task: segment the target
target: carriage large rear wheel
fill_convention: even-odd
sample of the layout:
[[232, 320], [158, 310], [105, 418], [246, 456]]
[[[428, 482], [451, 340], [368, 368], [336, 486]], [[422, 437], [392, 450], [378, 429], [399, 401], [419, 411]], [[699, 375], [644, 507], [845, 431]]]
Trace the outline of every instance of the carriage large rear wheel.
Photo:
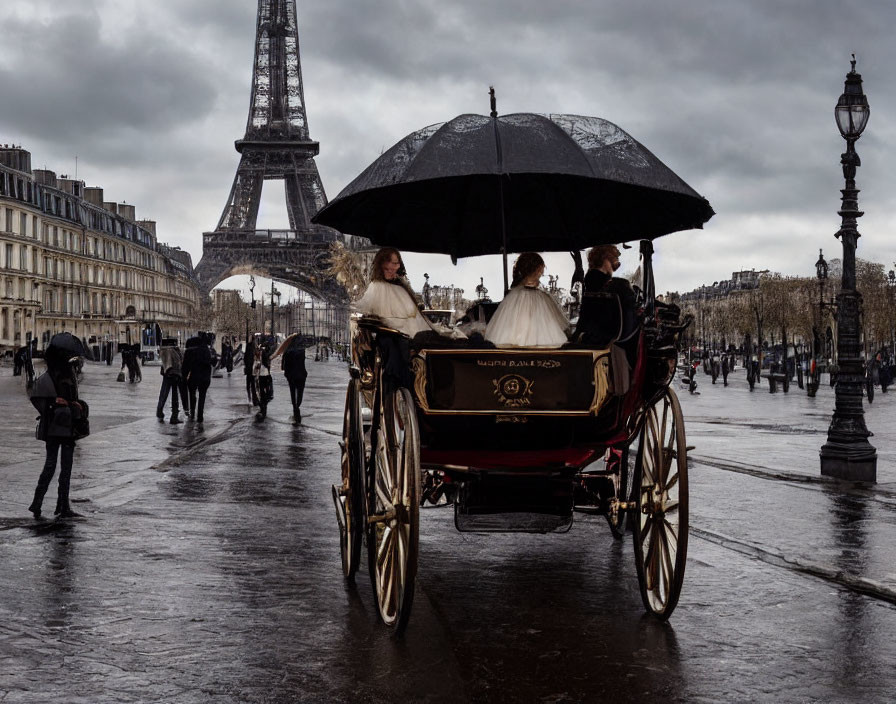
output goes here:
[[381, 619], [397, 635], [402, 633], [409, 619], [414, 593], [418, 554], [420, 487], [419, 433], [413, 398], [407, 389], [402, 388], [378, 397], [379, 419], [374, 421], [372, 444], [372, 468], [368, 492], [368, 518], [367, 539], [369, 572]]
[[635, 538], [634, 543], [639, 584], [645, 609], [664, 620], [670, 616], [678, 601], [684, 576], [687, 548], [688, 524], [688, 497], [686, 444], [682, 411], [675, 393], [670, 387], [661, 399], [645, 411], [635, 468]]
[[336, 505], [340, 534], [340, 546], [343, 570], [346, 579], [352, 580], [359, 566], [362, 541], [365, 528], [365, 501], [364, 484], [366, 461], [366, 454], [361, 409], [360, 380], [352, 378], [349, 383], [346, 394], [341, 450], [341, 486], [333, 486], [333, 494]]

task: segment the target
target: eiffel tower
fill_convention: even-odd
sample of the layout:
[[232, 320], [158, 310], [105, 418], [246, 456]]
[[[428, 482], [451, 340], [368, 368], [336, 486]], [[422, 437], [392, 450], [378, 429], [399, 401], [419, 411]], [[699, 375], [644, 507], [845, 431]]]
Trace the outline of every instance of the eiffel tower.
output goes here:
[[[349, 240], [331, 228], [312, 224], [309, 219], [328, 202], [314, 158], [319, 152], [319, 143], [310, 139], [306, 114], [300, 60], [295, 0], [259, 0], [251, 97], [245, 136], [234, 144], [241, 156], [229, 198], [215, 231], [203, 234], [203, 255], [195, 270], [196, 276], [207, 291], [232, 274], [259, 274], [297, 287], [322, 300], [341, 303], [346, 300], [344, 290], [324, 273], [326, 256], [331, 242]], [[262, 188], [266, 180], [284, 180], [289, 230], [256, 230], [256, 224]]]

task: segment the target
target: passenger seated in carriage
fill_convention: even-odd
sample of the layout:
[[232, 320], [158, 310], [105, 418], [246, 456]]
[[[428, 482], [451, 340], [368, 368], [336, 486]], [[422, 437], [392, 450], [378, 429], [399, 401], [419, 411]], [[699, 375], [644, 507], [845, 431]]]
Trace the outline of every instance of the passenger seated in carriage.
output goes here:
[[638, 326], [636, 297], [631, 285], [626, 279], [614, 277], [612, 273], [620, 267], [619, 250], [615, 245], [600, 245], [592, 248], [588, 254], [589, 270], [585, 277], [580, 314], [573, 337], [577, 342], [604, 348], [615, 343], [625, 348], [631, 363], [636, 350]]
[[[458, 338], [465, 337], [460, 331], [452, 330], [443, 325], [434, 325], [422, 315], [414, 294], [406, 278], [406, 270], [399, 251], [394, 248], [386, 247], [380, 249], [375, 256], [370, 268], [370, 281], [363, 295], [354, 305], [355, 310], [365, 315], [376, 316], [384, 325], [412, 338], [423, 333]], [[378, 336], [378, 343], [383, 359], [385, 374], [392, 384], [409, 387], [412, 382], [409, 365], [410, 356], [408, 340], [395, 335]]]
[[370, 282], [362, 297], [354, 306], [359, 313], [380, 317], [385, 325], [412, 337], [420, 332], [431, 330], [432, 326], [421, 313], [412, 290], [406, 278], [406, 270], [398, 250], [390, 247], [380, 248], [375, 256], [370, 269]]
[[422, 332], [430, 332], [455, 338], [464, 336], [458, 331], [453, 330], [442, 324], [434, 324], [422, 315], [415, 296], [406, 277], [406, 270], [399, 251], [394, 248], [386, 247], [380, 249], [375, 256], [371, 266], [368, 286], [361, 298], [355, 303], [355, 309], [362, 314], [375, 316], [381, 319], [384, 325], [407, 335], [412, 338]]
[[569, 327], [568, 320], [557, 302], [550, 294], [539, 288], [539, 281], [544, 272], [545, 265], [541, 256], [534, 252], [523, 252], [514, 263], [511, 289], [500, 304], [488, 324], [484, 338], [499, 348], [525, 347], [558, 348], [568, 342], [567, 331]]

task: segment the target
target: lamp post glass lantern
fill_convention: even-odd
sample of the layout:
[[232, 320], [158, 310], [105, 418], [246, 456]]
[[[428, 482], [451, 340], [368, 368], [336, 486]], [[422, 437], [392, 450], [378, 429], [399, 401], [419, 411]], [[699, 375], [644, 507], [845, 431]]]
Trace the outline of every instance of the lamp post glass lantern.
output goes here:
[[[836, 236], [841, 239], [843, 252], [841, 290], [836, 299], [837, 323], [837, 358], [838, 370], [835, 407], [826, 442], [820, 450], [821, 474], [840, 479], [858, 481], [876, 481], [876, 449], [867, 441], [870, 434], [865, 424], [863, 406], [864, 366], [861, 358], [860, 317], [862, 298], [856, 287], [855, 253], [859, 236], [856, 221], [864, 213], [858, 209], [858, 190], [855, 186], [856, 168], [862, 164], [853, 146], [867, 125], [870, 109], [862, 88], [862, 79], [855, 69], [856, 60], [853, 54], [850, 71], [846, 77], [844, 90], [835, 108], [836, 123], [847, 144], [847, 150], [840, 157], [846, 187], [842, 191], [841, 226]], [[824, 261], [822, 256], [816, 266], [820, 283], [826, 278], [827, 268], [818, 266]]]

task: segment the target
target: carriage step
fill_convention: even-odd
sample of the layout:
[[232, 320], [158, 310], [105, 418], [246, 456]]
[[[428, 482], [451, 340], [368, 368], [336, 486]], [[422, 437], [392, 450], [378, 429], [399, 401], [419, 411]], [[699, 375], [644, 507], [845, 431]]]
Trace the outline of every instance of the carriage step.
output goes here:
[[573, 523], [573, 498], [572, 483], [568, 477], [511, 477], [484, 474], [460, 483], [455, 503], [455, 526], [461, 532], [519, 532], [540, 533], [567, 532]]
[[568, 516], [561, 516], [543, 513], [530, 512], [482, 513], [462, 513], [455, 511], [455, 526], [459, 532], [514, 532], [537, 533], [564, 533], [569, 531], [573, 522], [572, 513]]

